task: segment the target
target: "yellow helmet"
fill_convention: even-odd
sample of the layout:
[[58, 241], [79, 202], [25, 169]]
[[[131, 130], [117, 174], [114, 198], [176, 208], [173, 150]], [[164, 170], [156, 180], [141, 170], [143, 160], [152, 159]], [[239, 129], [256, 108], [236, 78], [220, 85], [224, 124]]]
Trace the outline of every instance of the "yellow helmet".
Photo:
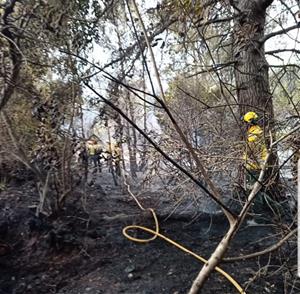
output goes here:
[[258, 115], [254, 112], [247, 112], [243, 117], [244, 121], [248, 123], [252, 122], [258, 119]]

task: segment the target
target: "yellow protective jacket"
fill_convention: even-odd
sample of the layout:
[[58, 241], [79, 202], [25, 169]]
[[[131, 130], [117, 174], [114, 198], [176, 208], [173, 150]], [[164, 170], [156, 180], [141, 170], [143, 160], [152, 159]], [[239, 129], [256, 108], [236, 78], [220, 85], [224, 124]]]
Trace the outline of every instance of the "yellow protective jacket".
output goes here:
[[244, 159], [246, 164], [246, 168], [250, 170], [260, 170], [267, 157], [267, 150], [264, 139], [263, 132], [263, 131], [260, 126], [256, 125], [252, 125], [247, 131], [247, 144], [248, 142], [243, 158]]
[[121, 149], [118, 145], [111, 143], [112, 144], [108, 144], [107, 149], [107, 151], [114, 160], [120, 160], [121, 158]]
[[88, 154], [91, 156], [98, 154], [99, 150], [101, 150], [101, 146], [98, 144], [88, 144], [87, 146]]

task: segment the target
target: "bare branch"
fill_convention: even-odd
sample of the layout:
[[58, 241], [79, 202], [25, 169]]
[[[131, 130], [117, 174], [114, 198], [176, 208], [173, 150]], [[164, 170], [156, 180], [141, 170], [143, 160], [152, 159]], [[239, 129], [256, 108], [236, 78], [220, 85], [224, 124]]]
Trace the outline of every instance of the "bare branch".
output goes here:
[[[126, 49], [119, 57], [115, 59], [103, 66], [103, 69], [105, 69], [123, 60], [127, 57], [131, 55], [138, 46], [138, 42], [135, 43], [127, 48]], [[151, 43], [156, 36], [162, 33], [171, 25], [177, 21], [177, 19], [172, 18], [170, 19], [160, 27], [155, 30], [148, 38], [149, 38], [149, 42]], [[144, 51], [146, 47], [146, 43], [145, 40], [139, 43], [141, 43], [141, 51]]]
[[224, 262], [232, 262], [244, 260], [253, 258], [261, 256], [272, 252], [278, 249], [290, 238], [297, 233], [297, 229], [293, 229], [295, 230], [290, 231], [287, 235], [278, 242], [275, 244], [261, 251], [246, 255], [235, 257], [224, 258], [223, 261]]
[[229, 16], [231, 17], [221, 18], [215, 18], [202, 23], [198, 21], [199, 22], [195, 22], [195, 26], [196, 25], [196, 23], [199, 28], [207, 26], [213, 24], [221, 23], [226, 22], [233, 20], [236, 16]]
[[291, 64], [277, 65], [274, 64], [274, 65], [269, 64], [269, 67], [276, 68], [292, 67], [294, 67], [300, 69], [300, 66], [296, 64]]
[[279, 0], [281, 4], [285, 7], [288, 12], [289, 10], [289, 12], [294, 19], [295, 22], [299, 22], [298, 21], [290, 6], [288, 6], [285, 2], [285, 0]]
[[200, 74], [211, 72], [213, 72], [224, 69], [224, 68], [235, 64], [235, 61], [231, 61], [224, 63], [220, 64], [216, 64], [209, 66], [206, 67], [208, 68], [201, 71], [199, 71], [193, 74], [187, 76], [187, 78], [190, 78]]
[[188, 96], [200, 103], [206, 107], [206, 109], [207, 109], [211, 108], [211, 106], [202, 101], [198, 98], [192, 95], [188, 92], [183, 89], [179, 86], [177, 86], [178, 89]]
[[279, 143], [284, 140], [288, 138], [290, 135], [294, 133], [300, 129], [300, 125], [297, 126], [287, 133], [274, 142], [272, 143], [271, 147], [275, 147]]
[[300, 50], [294, 48], [292, 49], [278, 49], [264, 52], [266, 53], [264, 54], [268, 54], [270, 55], [278, 53], [287, 52], [292, 52], [298, 54], [300, 54]]
[[258, 179], [254, 185], [252, 190], [249, 195], [247, 201], [243, 207], [238, 217], [234, 223], [230, 225], [230, 227], [207, 262], [202, 268], [198, 275], [194, 281], [192, 286], [189, 291], [189, 294], [197, 294], [210, 274], [218, 264], [219, 264], [227, 250], [231, 241], [234, 237], [243, 221], [247, 213], [251, 206], [251, 204], [255, 198], [255, 197], [262, 187], [261, 183], [265, 174], [267, 165], [270, 156], [269, 152], [262, 168]]
[[299, 29], [300, 27], [300, 22], [290, 27], [286, 28], [285, 28], [281, 30], [276, 31], [264, 36], [264, 37], [259, 40], [259, 41], [262, 45], [264, 43], [269, 39], [275, 36], [282, 34], [284, 34], [290, 31], [295, 29]]

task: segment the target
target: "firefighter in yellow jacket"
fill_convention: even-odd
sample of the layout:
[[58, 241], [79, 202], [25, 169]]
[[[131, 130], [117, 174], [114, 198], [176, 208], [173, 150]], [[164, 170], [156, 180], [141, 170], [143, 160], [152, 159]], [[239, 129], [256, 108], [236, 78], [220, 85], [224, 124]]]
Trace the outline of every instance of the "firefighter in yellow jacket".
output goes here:
[[93, 163], [95, 169], [99, 168], [100, 173], [101, 171], [101, 165], [100, 158], [101, 160], [102, 149], [99, 143], [94, 139], [87, 141], [87, 149], [90, 162]]
[[263, 130], [258, 124], [258, 115], [254, 112], [251, 111], [246, 113], [243, 117], [243, 119], [247, 124], [247, 143], [245, 152], [243, 157], [247, 171], [248, 176], [246, 178], [246, 184], [250, 185], [254, 183], [258, 177], [261, 170], [262, 166], [266, 159], [267, 155], [267, 150], [264, 137]]
[[[264, 135], [264, 131], [258, 124], [259, 117], [256, 113], [251, 111], [246, 113], [243, 117], [243, 119], [247, 124], [247, 145], [246, 150], [244, 154], [245, 165], [247, 170], [246, 173], [246, 189], [248, 190], [253, 188], [253, 184], [257, 181], [262, 168], [267, 158], [267, 154], [268, 152], [266, 143], [266, 139]], [[261, 189], [253, 202], [252, 208], [255, 213], [261, 216], [261, 219], [255, 219], [260, 222], [265, 220], [265, 216], [269, 213], [273, 216], [274, 214], [284, 216], [289, 209], [284, 207], [285, 205], [284, 203], [282, 204], [274, 200], [274, 196], [271, 195], [266, 192], [265, 189]]]
[[114, 167], [114, 170], [119, 177], [120, 175], [120, 170], [121, 154], [121, 150], [120, 143], [112, 144], [113, 143], [108, 143], [107, 153], [109, 154], [110, 163], [111, 167], [110, 168]]

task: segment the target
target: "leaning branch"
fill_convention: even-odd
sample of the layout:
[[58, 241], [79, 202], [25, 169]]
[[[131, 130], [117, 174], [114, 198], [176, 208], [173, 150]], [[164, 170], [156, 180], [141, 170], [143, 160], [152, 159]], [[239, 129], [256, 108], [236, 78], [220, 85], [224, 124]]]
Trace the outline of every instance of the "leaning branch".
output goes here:
[[258, 179], [254, 185], [252, 190], [249, 195], [247, 200], [236, 220], [231, 224], [229, 229], [220, 242], [206, 264], [202, 268], [198, 275], [194, 281], [190, 289], [188, 294], [198, 294], [204, 283], [215, 268], [221, 261], [223, 257], [228, 249], [231, 241], [239, 229], [258, 192], [259, 192], [262, 187], [261, 183], [262, 183], [266, 170], [268, 160], [270, 156], [270, 152], [269, 152], [263, 166]]

